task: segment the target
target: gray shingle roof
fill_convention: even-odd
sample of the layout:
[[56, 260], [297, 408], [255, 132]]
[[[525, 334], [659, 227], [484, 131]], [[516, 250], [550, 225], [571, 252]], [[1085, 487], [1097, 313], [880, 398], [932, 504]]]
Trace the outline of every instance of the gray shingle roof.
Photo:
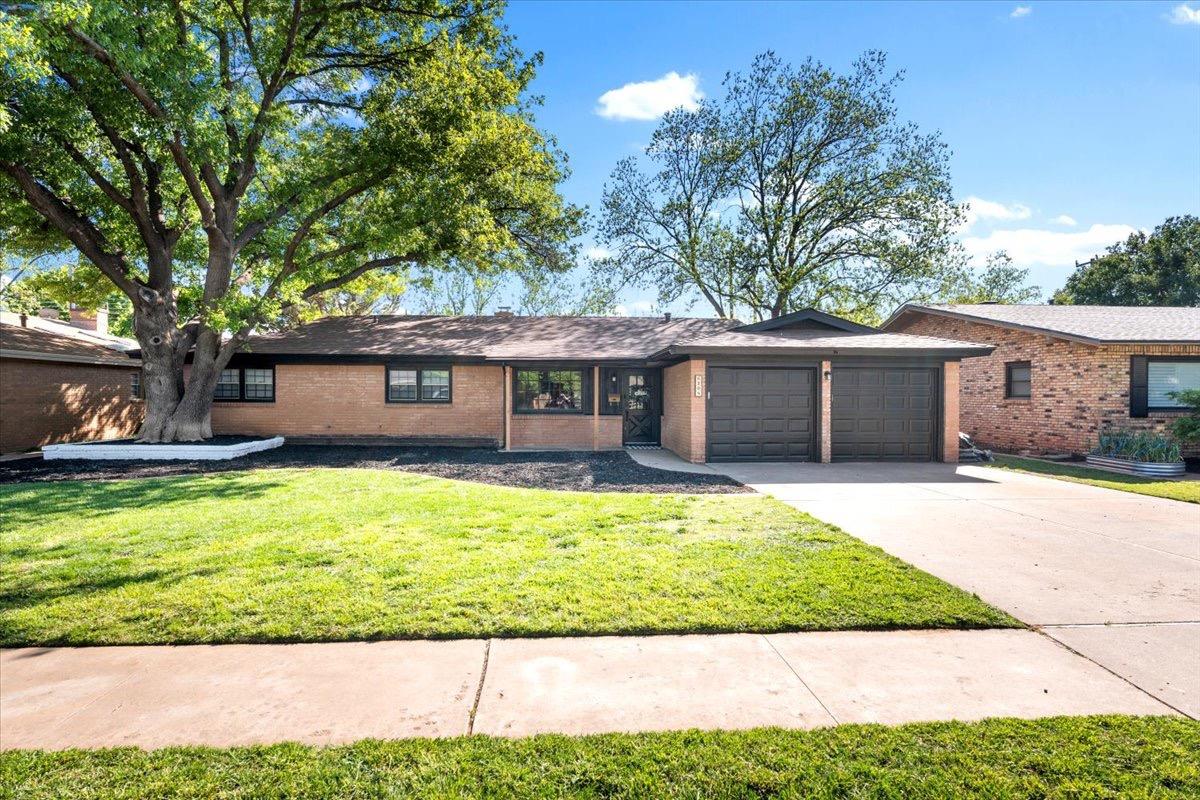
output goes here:
[[136, 367], [141, 363], [120, 352], [104, 345], [34, 327], [24, 327], [0, 323], [0, 357], [56, 361]]
[[843, 350], [859, 352], [904, 351], [936, 351], [966, 355], [990, 352], [987, 345], [891, 333], [862, 333], [831, 330], [734, 331], [740, 322], [707, 318], [608, 317], [382, 316], [324, 318], [288, 331], [252, 337], [246, 348], [250, 353], [267, 355], [403, 357], [541, 361], [578, 360], [643, 360], [655, 356], [762, 350], [782, 355]]
[[643, 359], [677, 341], [710, 335], [737, 325], [735, 321], [700, 318], [679, 318], [666, 321], [661, 317], [537, 317], [380, 315], [357, 317], [327, 317], [285, 332], [251, 337], [247, 350], [257, 354], [408, 356], [536, 360], [566, 360]]
[[910, 304], [901, 308], [883, 327], [887, 329], [903, 313], [915, 311], [969, 318], [1011, 327], [1035, 330], [1078, 340], [1101, 343], [1200, 343], [1200, 308], [1057, 305], [954, 304], [927, 305]]

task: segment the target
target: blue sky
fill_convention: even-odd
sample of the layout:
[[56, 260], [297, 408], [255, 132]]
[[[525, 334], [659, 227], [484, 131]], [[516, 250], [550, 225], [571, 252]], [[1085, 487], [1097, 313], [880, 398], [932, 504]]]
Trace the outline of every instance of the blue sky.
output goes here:
[[[505, 18], [525, 52], [541, 51], [546, 58], [532, 89], [546, 100], [537, 117], [568, 155], [573, 175], [563, 188], [568, 201], [597, 209], [604, 182], [618, 159], [635, 152], [648, 140], [655, 121], [600, 116], [600, 97], [611, 90], [610, 115], [638, 111], [637, 100], [658, 107], [696, 95], [720, 96], [724, 73], [745, 68], [756, 54], [769, 49], [796, 63], [810, 55], [841, 71], [866, 49], [882, 49], [907, 76], [896, 95], [901, 115], [929, 131], [938, 130], [953, 151], [951, 170], [958, 199], [976, 198], [976, 220], [962, 236], [970, 251], [982, 253], [1004, 246], [1047, 293], [1062, 285], [1075, 257], [1084, 258], [1133, 229], [1150, 229], [1169, 215], [1200, 212], [1200, 1], [1127, 3], [728, 3], [540, 2], [514, 0]], [[631, 314], [648, 311], [654, 292], [630, 291], [621, 300]], [[678, 78], [620, 92], [627, 84], [658, 81], [674, 71]], [[691, 313], [708, 315], [707, 307], [697, 303]]]

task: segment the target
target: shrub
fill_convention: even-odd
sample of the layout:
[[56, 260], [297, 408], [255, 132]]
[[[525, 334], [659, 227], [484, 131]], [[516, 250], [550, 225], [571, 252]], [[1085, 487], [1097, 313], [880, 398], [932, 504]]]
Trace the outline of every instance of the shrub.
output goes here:
[[1184, 404], [1190, 408], [1190, 414], [1178, 418], [1171, 423], [1171, 431], [1180, 442], [1200, 442], [1200, 388], [1182, 391], [1169, 393], [1172, 398]]
[[1098, 446], [1092, 451], [1094, 455], [1127, 459], [1132, 461], [1161, 463], [1170, 462], [1177, 462], [1182, 460], [1179, 444], [1165, 437], [1150, 432], [1115, 429], [1099, 433]]

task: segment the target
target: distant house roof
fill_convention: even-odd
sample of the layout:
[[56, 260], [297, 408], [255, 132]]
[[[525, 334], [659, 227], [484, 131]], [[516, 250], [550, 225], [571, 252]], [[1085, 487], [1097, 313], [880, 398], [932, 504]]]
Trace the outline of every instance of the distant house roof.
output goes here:
[[836, 353], [909, 355], [917, 352], [955, 357], [990, 353], [988, 345], [880, 332], [816, 312], [798, 312], [772, 328], [761, 324], [743, 326], [737, 321], [707, 318], [516, 316], [372, 316], [324, 318], [287, 331], [250, 337], [244, 349], [248, 354], [301, 359], [331, 357], [477, 360], [482, 361], [635, 361], [668, 359], [693, 354], [734, 352], [807, 355]]
[[0, 323], [0, 357], [26, 360], [45, 361], [137, 367], [141, 362], [107, 346], [39, 328]]
[[896, 311], [882, 327], [886, 330], [893, 328], [903, 316], [913, 313], [923, 313], [979, 321], [1004, 327], [1025, 330], [1093, 344], [1200, 343], [1200, 308], [1060, 305], [950, 304], [906, 304]]

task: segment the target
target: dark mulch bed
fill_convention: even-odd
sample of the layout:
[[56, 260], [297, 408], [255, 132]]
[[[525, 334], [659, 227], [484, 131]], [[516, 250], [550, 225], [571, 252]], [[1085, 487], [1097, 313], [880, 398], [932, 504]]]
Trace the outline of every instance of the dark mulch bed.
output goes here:
[[72, 460], [43, 461], [40, 457], [0, 462], [0, 484], [36, 481], [101, 480], [184, 475], [274, 468], [319, 467], [392, 469], [497, 485], [583, 491], [661, 493], [722, 493], [749, 492], [748, 488], [725, 476], [666, 471], [641, 466], [624, 452], [504, 452], [486, 449], [429, 447], [285, 445], [281, 447], [226, 461]]

